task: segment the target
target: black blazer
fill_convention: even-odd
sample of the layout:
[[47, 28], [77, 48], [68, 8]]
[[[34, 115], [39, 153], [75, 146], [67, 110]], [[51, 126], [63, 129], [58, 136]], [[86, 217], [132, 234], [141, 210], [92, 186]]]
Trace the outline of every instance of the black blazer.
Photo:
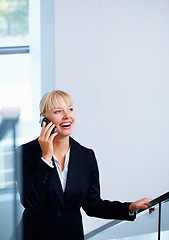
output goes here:
[[93, 150], [84, 147], [70, 137], [70, 146], [71, 144], [69, 167], [65, 192], [63, 192], [56, 168], [52, 168], [45, 163], [41, 159], [42, 154], [40, 146], [37, 139], [30, 142], [19, 147], [19, 151], [22, 150], [22, 154], [21, 161], [23, 173], [23, 180], [19, 179], [19, 185], [21, 200], [22, 203], [25, 208], [22, 219], [24, 230], [24, 240], [83, 240], [84, 238], [81, 214], [80, 211], [81, 206], [87, 214], [91, 216], [108, 219], [117, 219], [134, 220], [135, 216], [129, 216], [129, 203], [123, 203], [116, 201], [112, 202], [107, 200], [102, 200], [100, 197], [99, 174], [96, 159]]

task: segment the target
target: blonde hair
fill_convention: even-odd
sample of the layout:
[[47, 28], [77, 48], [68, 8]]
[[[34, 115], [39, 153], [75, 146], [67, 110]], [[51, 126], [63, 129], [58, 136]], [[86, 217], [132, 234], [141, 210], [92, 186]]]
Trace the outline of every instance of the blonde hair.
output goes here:
[[45, 94], [43, 96], [40, 101], [39, 105], [40, 113], [44, 114], [46, 110], [50, 110], [56, 107], [61, 104], [61, 100], [64, 100], [66, 104], [71, 105], [73, 105], [73, 100], [71, 96], [67, 93], [63, 91], [59, 90], [54, 90], [50, 92], [48, 92]]

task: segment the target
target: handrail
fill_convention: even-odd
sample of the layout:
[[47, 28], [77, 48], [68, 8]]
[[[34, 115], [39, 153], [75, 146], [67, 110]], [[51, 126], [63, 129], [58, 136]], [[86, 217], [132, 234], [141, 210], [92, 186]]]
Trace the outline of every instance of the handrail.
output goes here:
[[[105, 230], [122, 222], [124, 221], [122, 220], [114, 220], [110, 222], [105, 224], [102, 226], [86, 234], [85, 235], [85, 240], [86, 240]], [[160, 205], [168, 201], [169, 201], [169, 192], [166, 192], [166, 193], [156, 198], [149, 202], [149, 206], [148, 210], [149, 209], [156, 206], [156, 205], [160, 204]], [[146, 210], [142, 210], [138, 211], [138, 213], [136, 214], [143, 213], [145, 211], [147, 211], [147, 208]], [[160, 221], [160, 216], [161, 212], [159, 210], [159, 219]], [[159, 229], [160, 231], [160, 227], [159, 225]]]
[[23, 46], [16, 46], [4, 47], [0, 47], [0, 55], [11, 54], [22, 54], [29, 53], [30, 51], [30, 47], [27, 45]]
[[169, 192], [166, 192], [166, 193], [156, 198], [150, 202], [151, 206], [152, 207], [160, 203], [163, 203], [169, 201]]
[[[154, 199], [148, 203], [149, 207], [148, 209], [154, 207], [160, 203], [163, 203], [169, 201], [169, 192], [166, 192], [166, 193]], [[140, 210], [136, 213], [138, 214], [146, 210]]]

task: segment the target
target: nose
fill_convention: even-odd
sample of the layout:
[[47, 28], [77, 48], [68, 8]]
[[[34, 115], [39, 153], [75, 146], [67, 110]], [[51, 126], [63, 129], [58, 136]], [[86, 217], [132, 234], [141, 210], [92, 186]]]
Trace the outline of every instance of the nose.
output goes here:
[[65, 119], [69, 118], [69, 115], [68, 111], [63, 111], [63, 118]]

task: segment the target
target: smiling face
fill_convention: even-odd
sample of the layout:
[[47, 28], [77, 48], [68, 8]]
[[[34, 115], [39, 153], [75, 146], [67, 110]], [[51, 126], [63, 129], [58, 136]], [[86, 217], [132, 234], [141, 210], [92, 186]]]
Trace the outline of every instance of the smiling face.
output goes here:
[[39, 105], [41, 114], [42, 114], [56, 125], [58, 134], [55, 138], [61, 137], [68, 136], [71, 134], [74, 127], [75, 121], [75, 114], [73, 108], [73, 101], [70, 95], [65, 92], [58, 90], [46, 93], [42, 98]]
[[65, 99], [60, 99], [60, 104], [51, 109], [47, 109], [44, 114], [44, 116], [54, 123], [56, 125], [58, 134], [57, 136], [67, 136], [71, 135], [72, 131], [74, 127], [75, 121], [75, 115], [74, 110], [72, 105], [67, 104], [64, 100]]

